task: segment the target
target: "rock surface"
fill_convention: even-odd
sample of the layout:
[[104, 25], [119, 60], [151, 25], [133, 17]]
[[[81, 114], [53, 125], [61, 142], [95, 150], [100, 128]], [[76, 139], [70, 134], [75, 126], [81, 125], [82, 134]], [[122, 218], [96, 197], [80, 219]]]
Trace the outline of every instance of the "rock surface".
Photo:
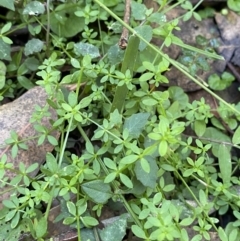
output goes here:
[[[35, 110], [35, 106], [37, 105], [43, 108], [46, 104], [47, 95], [45, 91], [42, 87], [34, 87], [13, 102], [0, 106], [0, 159], [5, 153], [7, 156], [7, 163], [11, 162], [16, 170], [18, 170], [19, 163], [21, 162], [25, 164], [26, 168], [32, 164], [37, 162], [39, 165], [44, 162], [46, 153], [52, 151], [54, 147], [46, 141], [41, 145], [37, 145], [38, 138], [31, 138], [40, 135], [34, 128], [32, 123], [30, 123], [30, 119]], [[11, 152], [11, 146], [5, 144], [5, 140], [9, 139], [11, 131], [15, 131], [18, 135], [19, 139], [22, 140], [29, 138], [30, 139], [23, 143], [27, 143], [28, 150], [19, 149], [17, 156], [13, 159]], [[13, 188], [10, 185], [3, 187], [4, 183], [0, 183], [0, 209], [2, 206], [2, 200], [3, 200], [9, 197], [10, 193], [8, 190]], [[49, 108], [50, 115], [41, 119], [41, 124], [47, 128], [51, 128], [50, 119], [56, 119], [57, 116], [54, 110]], [[5, 173], [4, 181], [10, 181], [16, 174], [10, 170]], [[55, 138], [59, 138], [59, 133], [55, 131], [52, 134]], [[37, 174], [38, 170], [36, 170], [30, 174], [32, 177]]]

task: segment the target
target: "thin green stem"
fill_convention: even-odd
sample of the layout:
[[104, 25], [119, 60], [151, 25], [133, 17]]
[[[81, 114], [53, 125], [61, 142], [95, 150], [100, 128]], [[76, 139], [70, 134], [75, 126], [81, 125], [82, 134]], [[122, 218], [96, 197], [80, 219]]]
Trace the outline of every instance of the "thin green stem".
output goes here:
[[46, 6], [47, 12], [47, 25], [46, 40], [46, 47], [47, 45], [46, 52], [48, 58], [49, 56], [49, 51], [50, 47], [49, 42], [50, 26], [51, 22], [50, 24], [50, 0], [47, 0]]
[[180, 1], [179, 3], [179, 1], [173, 4], [166, 8], [162, 11], [162, 14], [164, 14], [175, 8], [179, 5], [183, 3], [185, 0]]
[[186, 44], [176, 41], [173, 38], [172, 43], [183, 48], [190, 50], [194, 52], [196, 52], [200, 54], [205, 55], [208, 57], [213, 58], [220, 60], [224, 60], [224, 58], [222, 56], [218, 55], [217, 55], [214, 53], [210, 53], [195, 47], [190, 45]]
[[103, 38], [101, 29], [101, 25], [100, 20], [98, 15], [97, 23], [98, 21], [98, 26], [100, 37], [101, 43], [102, 55], [104, 55], [104, 49]]
[[69, 122], [67, 131], [65, 136], [63, 145], [61, 149], [59, 160], [59, 166], [60, 168], [63, 160], [64, 153], [66, 146], [68, 138], [72, 124], [73, 120], [73, 115], [72, 115]]
[[90, 140], [80, 125], [77, 125], [77, 127], [80, 133], [85, 141], [86, 142], [92, 142]]
[[[77, 218], [76, 216], [77, 226], [78, 240], [81, 241], [81, 229], [80, 222], [80, 218], [78, 214], [78, 207], [77, 210]], [[77, 194], [77, 202], [79, 199], [79, 191]], [[78, 185], [78, 191], [79, 189], [79, 183]]]
[[54, 184], [51, 190], [50, 196], [50, 200], [48, 202], [46, 210], [45, 215], [44, 215], [46, 219], [48, 218], [50, 210], [52, 205], [54, 193], [55, 188], [55, 184]]
[[79, 94], [79, 92], [80, 90], [83, 77], [84, 68], [82, 65], [79, 73], [79, 75], [77, 85], [76, 92], [77, 97]]

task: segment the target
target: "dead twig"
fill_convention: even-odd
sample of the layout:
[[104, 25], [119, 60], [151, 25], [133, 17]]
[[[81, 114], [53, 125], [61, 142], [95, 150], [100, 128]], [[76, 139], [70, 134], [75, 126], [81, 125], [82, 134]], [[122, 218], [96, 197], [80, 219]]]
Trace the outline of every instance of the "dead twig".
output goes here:
[[[118, 44], [121, 49], [126, 49], [128, 42], [128, 40], [129, 32], [127, 28], [123, 26], [123, 28], [121, 36], [119, 41]], [[131, 11], [131, 0], [125, 0], [125, 8], [124, 17], [123, 21], [127, 24], [129, 24]]]
[[239, 83], [240, 81], [240, 75], [236, 69], [232, 64], [228, 62], [227, 65], [228, 67], [231, 71], [237, 80]]

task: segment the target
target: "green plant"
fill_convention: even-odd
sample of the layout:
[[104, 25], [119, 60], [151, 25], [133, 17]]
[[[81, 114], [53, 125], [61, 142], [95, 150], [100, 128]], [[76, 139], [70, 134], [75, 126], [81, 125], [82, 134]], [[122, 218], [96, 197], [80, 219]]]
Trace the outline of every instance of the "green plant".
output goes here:
[[[14, 192], [9, 200], [3, 200], [4, 207], [0, 212], [0, 218], [13, 230], [25, 230], [38, 240], [46, 239], [48, 229], [47, 221], [54, 198], [61, 199], [61, 208], [67, 211], [57, 218], [67, 225], [78, 228], [78, 240], [84, 240], [86, 229], [93, 235], [93, 230], [98, 224], [98, 217], [102, 215], [102, 208], [111, 201], [121, 204], [127, 214], [123, 214], [111, 227], [113, 240], [122, 240], [127, 229], [131, 229], [134, 235], [145, 240], [192, 240], [211, 239], [209, 231], [214, 229], [222, 240], [237, 240], [239, 233], [239, 190], [234, 188], [240, 185], [237, 173], [240, 161], [237, 155], [231, 152], [234, 148], [239, 149], [239, 131], [236, 120], [239, 116], [238, 106], [227, 103], [200, 82], [195, 76], [199, 68], [206, 70], [208, 58], [222, 58], [207, 47], [208, 42], [199, 37], [198, 42], [204, 46], [203, 50], [189, 46], [173, 35], [173, 30], [179, 30], [178, 19], [165, 23], [164, 12], [154, 13], [140, 3], [133, 3], [134, 12], [140, 12], [142, 17], [133, 13], [131, 25], [121, 20], [124, 8], [121, 1], [86, 1], [85, 8], [82, 1], [68, 1], [58, 4], [48, 1], [46, 14], [41, 2], [24, 1], [22, 7], [25, 16], [18, 15], [14, 23], [28, 28], [29, 33], [36, 38], [29, 41], [22, 51], [13, 55], [13, 61], [2, 67], [3, 84], [1, 89], [2, 99], [8, 96], [9, 84], [16, 94], [18, 89], [29, 87], [36, 84], [43, 87], [49, 96], [45, 108], [37, 107], [31, 120], [39, 136], [30, 137], [37, 139], [38, 145], [42, 145], [46, 139], [56, 147], [54, 153], [46, 153], [46, 163], [41, 166], [39, 174], [33, 177], [29, 174], [38, 168], [36, 164], [26, 167], [19, 163], [19, 170], [14, 170], [7, 160], [7, 155], [1, 155], [1, 178], [9, 171], [13, 171], [17, 174], [8, 184]], [[217, 123], [213, 111], [203, 98], [190, 103], [187, 94], [179, 87], [168, 87], [163, 91], [157, 88], [163, 83], [169, 83], [163, 72], [168, 71], [172, 64], [220, 101], [218, 111], [223, 120], [233, 118], [235, 125], [230, 126], [235, 134], [227, 135], [225, 126]], [[209, 216], [213, 208], [222, 214], [232, 207], [237, 220], [229, 223], [226, 229], [217, 226], [218, 219]], [[171, 47], [173, 43], [184, 48], [182, 60], [177, 62], [161, 51], [163, 46]], [[116, 25], [122, 25], [129, 31], [130, 37], [126, 50], [121, 50], [117, 45], [119, 34]], [[27, 148], [14, 131], [6, 144], [12, 148], [12, 155], [16, 158], [19, 148]], [[193, 16], [199, 20], [199, 15], [194, 12], [195, 8], [187, 1], [177, 1], [188, 11], [182, 17], [186, 20]], [[53, 121], [50, 129], [42, 125], [40, 121], [43, 117], [49, 116], [49, 107], [56, 111], [58, 118]], [[153, 35], [163, 38], [163, 44], [160, 48], [150, 43]], [[102, 240], [111, 240], [107, 234], [110, 227], [98, 232]], [[59, 141], [50, 134], [53, 129], [62, 133]], [[10, 31], [11, 25], [3, 25], [1, 32], [8, 39], [6, 32]], [[186, 228], [190, 226], [196, 231], [195, 237], [190, 237]], [[153, 29], [149, 24], [160, 20], [161, 25]], [[221, 86], [221, 79], [217, 79], [217, 83], [209, 83], [210, 87]], [[3, 82], [11, 75], [14, 84]], [[160, 10], [168, 6], [166, 1], [162, 1]], [[68, 84], [76, 85], [75, 90], [69, 90]], [[79, 24], [77, 28], [71, 25], [77, 20]], [[81, 33], [83, 38], [80, 42], [77, 36]], [[188, 204], [193, 200], [196, 208]], [[229, 82], [224, 84], [223, 89], [230, 84], [230, 77]], [[44, 44], [45, 30], [48, 36]], [[8, 182], [2, 179], [2, 187]], [[81, 145], [81, 150], [72, 148]], [[10, 20], [13, 13], [9, 11]], [[185, 60], [189, 58], [195, 62]]]
[[240, 1], [238, 0], [228, 0], [227, 3], [229, 8], [234, 11], [239, 12], [240, 10]]
[[227, 72], [224, 72], [220, 77], [216, 74], [209, 76], [208, 81], [210, 88], [216, 90], [223, 90], [230, 86], [231, 84], [235, 79], [235, 77], [231, 74]]

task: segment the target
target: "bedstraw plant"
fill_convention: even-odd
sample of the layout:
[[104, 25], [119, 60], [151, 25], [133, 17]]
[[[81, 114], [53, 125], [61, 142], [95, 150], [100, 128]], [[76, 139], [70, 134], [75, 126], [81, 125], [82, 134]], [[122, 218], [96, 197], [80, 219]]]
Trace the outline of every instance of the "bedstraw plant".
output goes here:
[[[30, 88], [35, 85], [43, 86], [48, 95], [44, 109], [37, 106], [31, 120], [40, 135], [33, 137], [38, 145], [42, 145], [46, 139], [55, 147], [54, 153], [46, 153], [46, 162], [41, 166], [38, 174], [33, 178], [29, 174], [37, 168], [37, 163], [27, 167], [20, 163], [19, 170], [13, 170], [11, 164], [7, 163], [7, 156], [2, 154], [0, 167], [1, 187], [6, 184], [4, 175], [8, 170], [16, 172], [16, 177], [8, 183], [14, 192], [9, 199], [3, 201], [4, 208], [0, 212], [1, 224], [4, 230], [11, 230], [2, 239], [17, 240], [22, 232], [29, 233], [36, 240], [48, 240], [48, 220], [53, 202], [59, 200], [62, 212], [55, 220], [77, 229], [79, 240], [122, 240], [128, 231], [141, 240], [154, 241], [179, 240], [184, 241], [211, 240], [210, 231], [215, 232], [222, 241], [237, 241], [239, 236], [240, 205], [239, 192], [239, 160], [238, 156], [240, 129], [237, 124], [239, 119], [239, 105], [229, 104], [196, 78], [196, 69], [208, 69], [208, 59], [223, 59], [211, 49], [202, 50], [188, 45], [174, 35], [174, 31], [181, 31], [178, 25], [179, 18], [169, 22], [164, 14], [167, 10], [182, 4], [187, 13], [180, 17], [187, 21], [191, 21], [191, 17], [201, 20], [199, 15], [189, 1], [180, 0], [174, 5], [169, 5], [168, 1], [158, 1], [160, 7], [158, 13], [148, 8], [140, 1], [131, 1], [133, 11], [129, 23], [123, 20], [125, 4], [121, 0], [48, 1], [44, 4], [40, 1], [25, 0], [16, 2], [15, 9], [11, 4], [1, 5], [9, 8], [5, 20], [5, 24], [1, 25], [0, 45], [3, 50], [1, 68], [0, 90], [1, 98], [14, 97], [18, 90]], [[173, 65], [214, 97], [219, 104], [214, 110], [206, 102], [204, 98], [190, 102], [187, 94], [178, 86], [166, 86], [168, 80], [165, 74]], [[124, 210], [114, 222], [103, 229], [97, 228], [105, 207], [112, 203]], [[14, 38], [11, 34], [19, 29], [27, 30], [31, 38], [18, 52], [10, 53]], [[220, 77], [214, 75], [209, 78], [209, 86], [215, 90], [223, 89], [231, 84], [232, 77], [225, 73]], [[181, 46], [190, 62], [173, 60], [162, 50], [164, 46], [169, 48], [173, 45]], [[5, 142], [12, 147], [12, 156], [17, 157], [19, 148], [27, 148], [16, 132]], [[59, 117], [52, 121], [52, 129], [48, 130], [40, 122], [41, 118], [49, 115], [49, 108], [53, 108]], [[220, 225], [219, 217], [231, 211], [235, 218], [224, 227]], [[123, 27], [129, 36], [126, 49], [120, 48], [118, 44]], [[162, 46], [155, 46], [151, 41], [154, 36], [163, 39]], [[58, 140], [50, 134], [53, 129], [62, 134]], [[194, 66], [190, 64], [196, 57], [200, 61]], [[196, 231], [193, 235], [189, 235], [189, 229]], [[233, 132], [228, 133], [227, 124]], [[213, 211], [220, 216], [212, 216]], [[228, 119], [234, 120], [229, 124]], [[160, 25], [153, 28], [156, 23]]]

